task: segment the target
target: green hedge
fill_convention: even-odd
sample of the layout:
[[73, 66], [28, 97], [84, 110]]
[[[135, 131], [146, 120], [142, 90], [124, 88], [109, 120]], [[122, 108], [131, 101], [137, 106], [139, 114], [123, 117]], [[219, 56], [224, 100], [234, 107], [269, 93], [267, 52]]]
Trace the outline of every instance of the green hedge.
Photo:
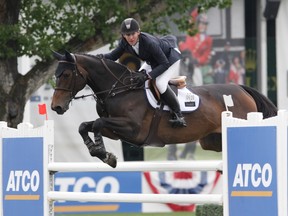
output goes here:
[[223, 216], [223, 207], [222, 205], [210, 204], [203, 204], [205, 205], [201, 205], [197, 206], [196, 211], [196, 216]]

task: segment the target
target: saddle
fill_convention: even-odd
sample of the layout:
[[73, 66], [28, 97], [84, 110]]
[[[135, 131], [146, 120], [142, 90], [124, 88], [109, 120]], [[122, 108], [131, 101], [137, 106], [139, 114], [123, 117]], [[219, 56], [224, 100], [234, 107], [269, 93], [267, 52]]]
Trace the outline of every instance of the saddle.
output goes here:
[[[186, 87], [186, 76], [178, 76], [169, 80], [169, 84], [171, 88], [175, 93], [177, 96], [177, 89], [181, 89], [185, 87]], [[156, 86], [155, 81], [151, 80], [150, 80], [148, 84], [148, 86], [151, 92], [154, 96], [157, 101], [159, 102], [160, 100], [160, 93]]]
[[[145, 83], [146, 89], [146, 95], [149, 102], [152, 107], [156, 108], [153, 117], [148, 135], [144, 142], [143, 146], [147, 145], [158, 146], [165, 146], [165, 143], [159, 143], [159, 139], [156, 138], [155, 135], [158, 129], [158, 126], [162, 115], [162, 111], [170, 111], [169, 107], [160, 102], [160, 94], [155, 84], [155, 81], [150, 80]], [[199, 105], [199, 96], [194, 94], [186, 88], [186, 76], [181, 76], [174, 78], [169, 81], [169, 85], [173, 91], [174, 91], [178, 98], [180, 107], [182, 112], [191, 112], [197, 109]]]

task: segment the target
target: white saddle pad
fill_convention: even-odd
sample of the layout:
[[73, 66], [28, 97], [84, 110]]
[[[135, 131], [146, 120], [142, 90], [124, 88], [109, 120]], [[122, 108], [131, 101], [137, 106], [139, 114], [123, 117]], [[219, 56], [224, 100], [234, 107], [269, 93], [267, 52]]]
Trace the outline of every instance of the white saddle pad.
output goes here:
[[[182, 111], [186, 112], [190, 112], [195, 110], [198, 108], [199, 104], [199, 96], [193, 93], [185, 87], [184, 88], [178, 89], [178, 98], [181, 110]], [[146, 88], [146, 94], [149, 102], [151, 106], [155, 108], [159, 108], [160, 106], [149, 88]], [[170, 110], [168, 106], [166, 104], [164, 107], [164, 110]], [[146, 84], [147, 86], [147, 81]]]

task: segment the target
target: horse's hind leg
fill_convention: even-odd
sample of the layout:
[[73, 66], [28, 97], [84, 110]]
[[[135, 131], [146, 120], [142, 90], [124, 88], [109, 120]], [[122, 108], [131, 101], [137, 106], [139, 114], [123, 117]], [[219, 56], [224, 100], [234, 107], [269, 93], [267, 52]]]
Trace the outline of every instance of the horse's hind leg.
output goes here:
[[[94, 126], [96, 121], [92, 121], [90, 122], [83, 122], [79, 127], [79, 132], [84, 142], [84, 143], [87, 147], [91, 156], [96, 157], [97, 157], [105, 163], [106, 163], [112, 167], [115, 168], [117, 164], [117, 159], [113, 154], [106, 151], [103, 140], [102, 135], [97, 130], [95, 132], [95, 128], [96, 129], [98, 128]], [[94, 132], [94, 139], [94, 143], [90, 137], [89, 138], [88, 132]]]

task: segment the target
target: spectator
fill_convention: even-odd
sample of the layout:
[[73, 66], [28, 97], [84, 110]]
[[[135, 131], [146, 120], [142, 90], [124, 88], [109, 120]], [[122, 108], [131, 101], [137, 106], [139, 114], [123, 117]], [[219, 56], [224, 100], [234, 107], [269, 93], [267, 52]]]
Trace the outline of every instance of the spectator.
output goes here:
[[[193, 78], [192, 78], [194, 85], [202, 85], [203, 83], [203, 79], [201, 69], [202, 71], [202, 67], [208, 64], [211, 57], [211, 53], [213, 41], [212, 37], [208, 35], [207, 34], [208, 18], [206, 14], [198, 14], [198, 13], [197, 9], [192, 11], [191, 16], [190, 22], [191, 24], [191, 28], [193, 27], [193, 23], [196, 23], [197, 29], [197, 34], [193, 36], [187, 35], [184, 42], [183, 41], [179, 43], [179, 48], [182, 52], [189, 51], [191, 56], [190, 57], [190, 64], [193, 64], [194, 67]], [[193, 31], [193, 29], [189, 29], [188, 31]]]
[[214, 73], [214, 83], [218, 84], [222, 84], [226, 83], [226, 77], [228, 72], [225, 68], [225, 61], [222, 59], [218, 59], [215, 64]]
[[230, 49], [231, 49], [231, 46], [229, 41], [227, 41], [224, 47], [224, 50], [221, 56], [221, 59], [224, 60], [225, 64], [225, 68], [223, 68], [227, 71], [230, 71], [230, 67], [232, 60], [233, 56]]
[[242, 66], [240, 62], [240, 58], [238, 56], [234, 56], [232, 62], [230, 66], [230, 69], [228, 77], [228, 81], [229, 83], [233, 83], [242, 85], [244, 84], [244, 80], [245, 70], [243, 66]]
[[205, 64], [207, 65], [202, 66], [201, 71], [202, 71], [203, 83], [204, 84], [210, 84], [214, 83], [214, 74], [212, 66], [209, 64]]

